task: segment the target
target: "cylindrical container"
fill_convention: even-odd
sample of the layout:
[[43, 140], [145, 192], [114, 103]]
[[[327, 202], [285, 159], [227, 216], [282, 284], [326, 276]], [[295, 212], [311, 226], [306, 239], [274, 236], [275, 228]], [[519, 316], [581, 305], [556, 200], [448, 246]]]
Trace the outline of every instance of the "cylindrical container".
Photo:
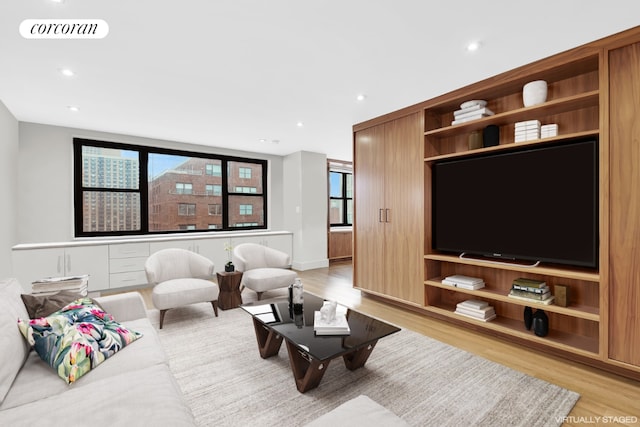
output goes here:
[[296, 278], [294, 283], [292, 286], [292, 300], [293, 310], [295, 314], [302, 313], [303, 309], [303, 288], [302, 283], [300, 278]]
[[547, 97], [547, 91], [548, 89], [547, 82], [543, 80], [536, 80], [528, 83], [524, 85], [523, 90], [523, 103], [525, 107], [537, 105], [545, 102]]

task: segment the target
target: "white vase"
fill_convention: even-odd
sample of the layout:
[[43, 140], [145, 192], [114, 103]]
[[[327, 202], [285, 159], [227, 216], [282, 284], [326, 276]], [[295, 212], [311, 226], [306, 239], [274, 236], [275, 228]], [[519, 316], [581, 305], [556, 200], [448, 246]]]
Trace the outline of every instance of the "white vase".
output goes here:
[[523, 90], [523, 102], [525, 107], [534, 106], [545, 102], [547, 97], [547, 82], [543, 80], [536, 80], [528, 83], [524, 85]]

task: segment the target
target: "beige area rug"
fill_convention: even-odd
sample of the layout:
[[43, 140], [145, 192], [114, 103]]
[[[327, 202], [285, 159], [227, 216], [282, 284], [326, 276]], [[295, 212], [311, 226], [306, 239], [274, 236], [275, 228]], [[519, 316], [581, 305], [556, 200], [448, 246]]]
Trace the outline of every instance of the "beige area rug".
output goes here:
[[169, 311], [159, 337], [169, 355], [171, 368], [200, 426], [302, 426], [345, 402], [362, 394], [367, 395], [414, 426], [558, 426], [579, 398], [579, 394], [503, 366], [411, 331], [405, 330], [380, 340], [365, 366], [355, 371], [347, 371], [341, 358], [331, 362], [319, 387], [304, 394], [297, 392], [284, 343], [277, 357], [260, 359], [250, 314], [240, 309], [219, 311], [219, 317], [215, 318], [210, 304], [198, 304]]

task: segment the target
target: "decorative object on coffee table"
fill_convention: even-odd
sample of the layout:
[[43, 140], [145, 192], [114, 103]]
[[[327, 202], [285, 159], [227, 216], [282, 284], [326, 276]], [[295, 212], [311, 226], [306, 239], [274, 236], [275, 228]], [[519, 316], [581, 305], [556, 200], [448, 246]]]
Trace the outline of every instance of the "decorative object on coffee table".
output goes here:
[[217, 280], [220, 292], [218, 298], [218, 305], [220, 309], [225, 310], [235, 308], [242, 304], [242, 298], [240, 290], [240, 285], [243, 273], [236, 271], [229, 272], [225, 271], [226, 272], [216, 272]]

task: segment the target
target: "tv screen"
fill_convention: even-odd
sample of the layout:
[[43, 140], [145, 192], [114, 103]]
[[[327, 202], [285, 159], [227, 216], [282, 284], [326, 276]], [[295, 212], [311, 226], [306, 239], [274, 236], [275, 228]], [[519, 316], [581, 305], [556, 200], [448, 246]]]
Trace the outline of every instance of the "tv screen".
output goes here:
[[469, 254], [495, 258], [545, 262], [593, 268], [597, 267], [599, 242], [598, 227], [598, 142], [594, 139], [577, 141], [531, 148], [445, 160], [434, 163], [432, 167], [432, 246], [438, 251]]

